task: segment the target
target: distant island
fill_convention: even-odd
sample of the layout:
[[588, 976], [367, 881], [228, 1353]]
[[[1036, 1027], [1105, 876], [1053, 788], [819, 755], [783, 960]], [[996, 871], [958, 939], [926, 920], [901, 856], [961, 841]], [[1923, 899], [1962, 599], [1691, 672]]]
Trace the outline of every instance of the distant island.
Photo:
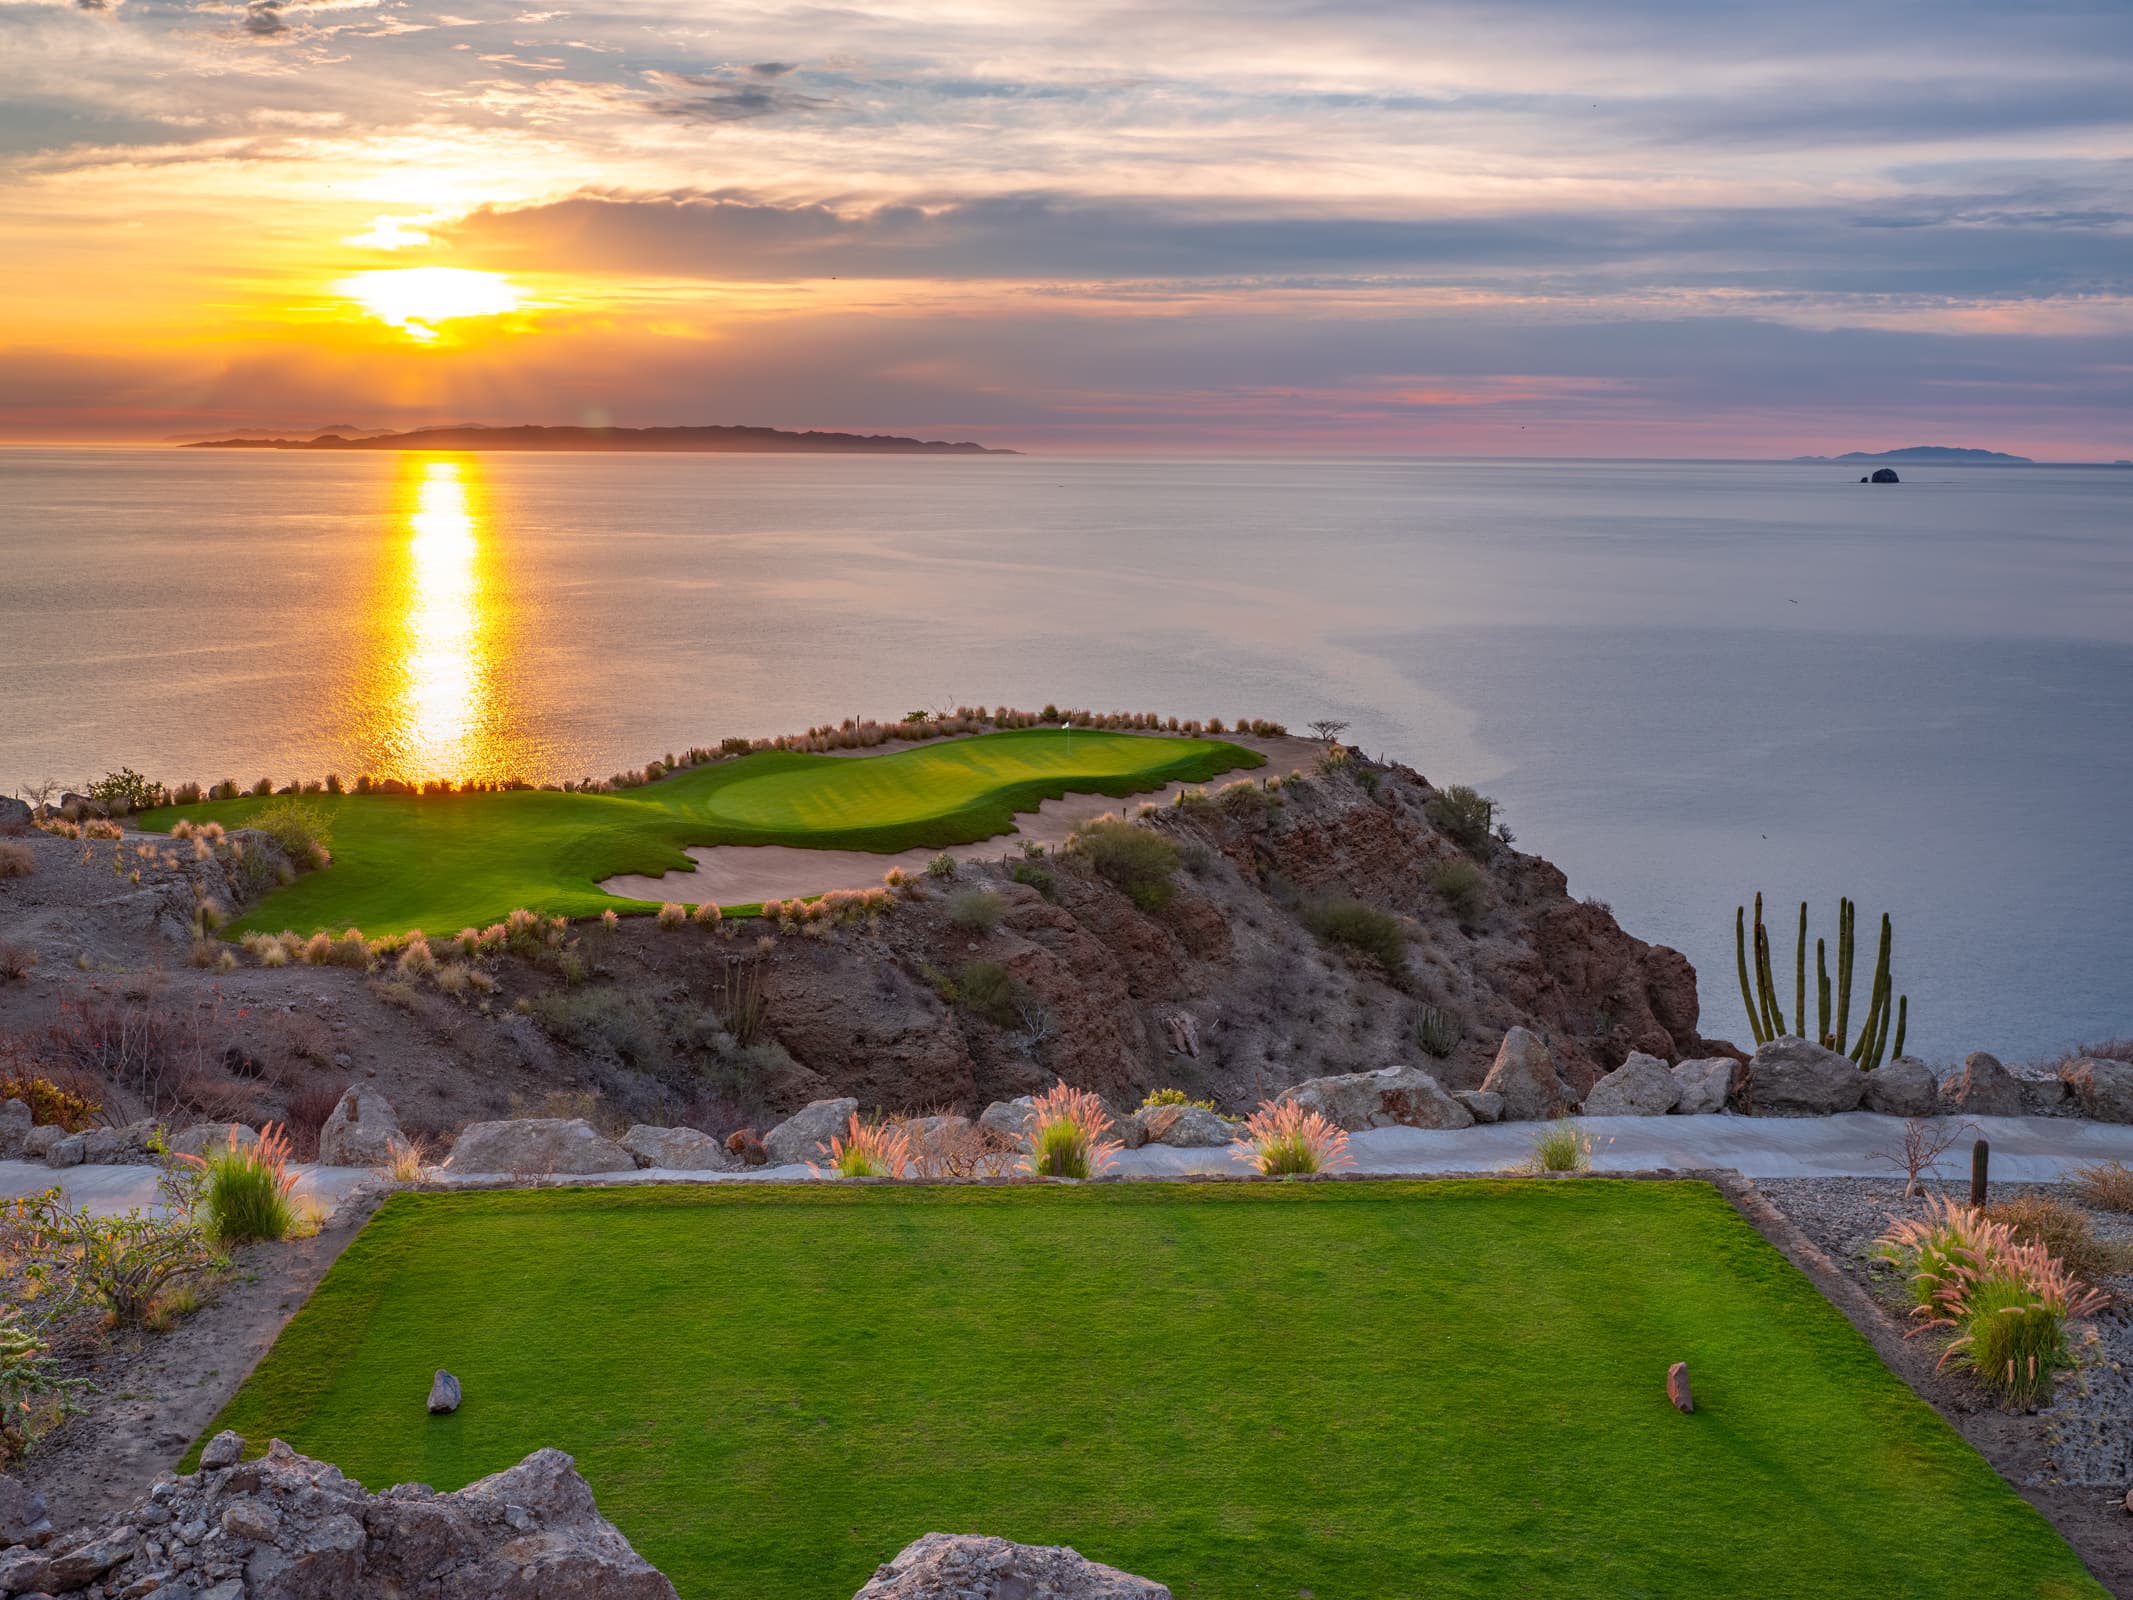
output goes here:
[[1836, 456], [1807, 455], [1791, 458], [1792, 462], [1810, 463], [1879, 461], [1950, 464], [2036, 464], [2031, 458], [1991, 450], [1936, 446], [1916, 446], [1877, 452], [1852, 451]]
[[505, 451], [715, 453], [839, 453], [1016, 454], [1020, 452], [965, 442], [926, 441], [908, 437], [812, 431], [795, 432], [766, 427], [727, 425], [620, 428], [573, 426], [490, 427], [471, 424], [351, 437], [332, 432], [309, 437], [256, 437], [257, 430], [243, 430], [236, 436], [193, 442], [180, 447], [210, 449]]

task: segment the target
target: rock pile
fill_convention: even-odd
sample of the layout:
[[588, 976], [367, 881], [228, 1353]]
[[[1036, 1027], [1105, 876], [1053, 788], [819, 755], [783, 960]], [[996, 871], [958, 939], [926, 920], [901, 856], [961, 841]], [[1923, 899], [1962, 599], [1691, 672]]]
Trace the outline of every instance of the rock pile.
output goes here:
[[1070, 1548], [1020, 1545], [999, 1538], [928, 1533], [878, 1569], [853, 1600], [1075, 1600], [1171, 1600], [1171, 1591], [1162, 1585], [1089, 1560]]
[[405, 1484], [373, 1496], [337, 1470], [274, 1441], [263, 1458], [243, 1462], [244, 1440], [226, 1431], [206, 1445], [197, 1474], [158, 1483], [113, 1525], [19, 1544], [0, 1552], [0, 1594], [70, 1596], [99, 1600], [152, 1595], [165, 1600], [359, 1600], [398, 1595], [434, 1600], [675, 1600], [675, 1590], [599, 1512], [568, 1454], [539, 1449], [514, 1467], [449, 1494]]

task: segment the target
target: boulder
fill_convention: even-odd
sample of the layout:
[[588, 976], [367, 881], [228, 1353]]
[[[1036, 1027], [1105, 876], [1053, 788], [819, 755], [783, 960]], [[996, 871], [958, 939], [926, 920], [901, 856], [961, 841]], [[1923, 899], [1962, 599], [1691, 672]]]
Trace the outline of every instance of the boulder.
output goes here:
[[1033, 1097], [1024, 1096], [1014, 1100], [989, 1104], [978, 1118], [979, 1125], [994, 1132], [1018, 1148], [1027, 1148], [1030, 1122], [1033, 1116]]
[[622, 1138], [620, 1145], [634, 1157], [639, 1167], [684, 1171], [730, 1171], [739, 1164], [718, 1140], [698, 1130], [684, 1127], [662, 1127], [635, 1124]]
[[1633, 1051], [1621, 1066], [1601, 1077], [1586, 1094], [1583, 1110], [1585, 1116], [1662, 1116], [1673, 1109], [1679, 1098], [1679, 1087], [1666, 1063], [1648, 1054]]
[[1717, 1056], [1688, 1059], [1678, 1063], [1671, 1069], [1678, 1095], [1673, 1110], [1680, 1114], [1714, 1114], [1726, 1111], [1740, 1068], [1739, 1063], [1729, 1057]]
[[1572, 1104], [1570, 1093], [1557, 1075], [1546, 1043], [1528, 1029], [1514, 1026], [1506, 1033], [1481, 1088], [1503, 1096], [1503, 1121], [1548, 1120], [1568, 1112]]
[[433, 1415], [449, 1414], [456, 1411], [462, 1403], [463, 1392], [461, 1382], [447, 1370], [439, 1368], [435, 1372], [426, 1403], [428, 1412]]
[[1882, 467], [1861, 478], [1860, 483], [1885, 484], [1900, 484], [1900, 478], [1894, 468]]
[[1931, 1068], [1916, 1058], [1906, 1056], [1887, 1062], [1867, 1074], [1862, 1104], [1870, 1111], [1908, 1119], [1935, 1115], [1939, 1106], [1939, 1086]]
[[9, 831], [29, 828], [33, 819], [32, 809], [26, 801], [11, 796], [0, 796], [0, 831]]
[[1477, 1124], [1494, 1124], [1502, 1119], [1504, 1108], [1503, 1096], [1495, 1092], [1480, 1090], [1453, 1090], [1450, 1097], [1464, 1106]]
[[141, 1120], [117, 1127], [101, 1126], [87, 1130], [79, 1137], [83, 1139], [81, 1161], [86, 1164], [141, 1164], [154, 1159], [150, 1147], [157, 1132], [157, 1125], [151, 1120]]
[[2067, 1062], [2061, 1067], [2060, 1078], [2072, 1090], [2084, 1114], [2097, 1120], [2119, 1123], [2133, 1123], [2133, 1064], [2110, 1059], [2084, 1057]]
[[1149, 1142], [1144, 1117], [1145, 1107], [1114, 1118], [1111, 1134], [1126, 1149], [1137, 1149]]
[[1146, 1143], [1182, 1148], [1214, 1148], [1234, 1143], [1237, 1131], [1218, 1114], [1195, 1105], [1163, 1105], [1143, 1109], [1138, 1115], [1146, 1136]]
[[0, 1476], [0, 1548], [18, 1545], [38, 1546], [44, 1543], [54, 1534], [44, 1497], [11, 1476]]
[[1476, 1119], [1472, 1111], [1443, 1090], [1431, 1074], [1413, 1066], [1398, 1065], [1371, 1072], [1336, 1075], [1310, 1079], [1284, 1091], [1281, 1097], [1324, 1116], [1339, 1127], [1350, 1132], [1389, 1126], [1409, 1126], [1438, 1129], [1470, 1127]]
[[1685, 1414], [1692, 1414], [1695, 1409], [1686, 1363], [1677, 1361], [1669, 1367], [1666, 1379], [1666, 1389], [1669, 1401], [1677, 1410]]
[[602, 1136], [584, 1119], [543, 1118], [485, 1122], [469, 1125], [460, 1135], [446, 1164], [455, 1173], [544, 1175], [549, 1174], [596, 1174], [635, 1170], [635, 1162], [627, 1151]]
[[82, 1164], [86, 1157], [87, 1134], [82, 1133], [64, 1133], [56, 1139], [48, 1142], [44, 1157], [47, 1164], [55, 1168], [68, 1168]]
[[213, 1437], [202, 1449], [199, 1466], [204, 1470], [226, 1467], [235, 1464], [242, 1459], [246, 1441], [233, 1430], [224, 1429]]
[[1985, 1052], [1973, 1052], [1965, 1058], [1961, 1070], [1949, 1076], [1940, 1087], [1955, 1111], [1970, 1115], [2018, 1116], [2024, 1114], [2026, 1107], [2019, 1083], [1997, 1058]]
[[257, 1131], [241, 1123], [205, 1123], [190, 1126], [171, 1136], [168, 1141], [168, 1149], [174, 1154], [204, 1157], [212, 1150], [218, 1151], [233, 1145], [242, 1148], [257, 1145], [259, 1138]]
[[821, 1161], [827, 1158], [829, 1142], [833, 1136], [844, 1136], [848, 1131], [851, 1118], [858, 1112], [858, 1101], [852, 1097], [813, 1102], [765, 1135], [762, 1140], [769, 1165], [787, 1165]]
[[19, 1159], [25, 1154], [34, 1124], [34, 1116], [29, 1106], [21, 1099], [9, 1099], [0, 1105], [0, 1159]]
[[[349, 1086], [321, 1126], [319, 1137], [319, 1163], [325, 1166], [372, 1167], [390, 1163], [396, 1145], [404, 1148], [409, 1144], [387, 1099], [374, 1087], [357, 1084]], [[599, 1169], [558, 1167], [556, 1171], [582, 1171]]]
[[1759, 1047], [1751, 1064], [1752, 1108], [1755, 1115], [1800, 1116], [1825, 1115], [1856, 1110], [1864, 1094], [1866, 1073], [1845, 1056], [1801, 1037], [1782, 1036]]
[[1171, 1600], [1171, 1591], [1164, 1585], [1091, 1561], [1069, 1547], [1020, 1545], [996, 1537], [927, 1533], [877, 1569], [872, 1579], [854, 1596], [854, 1600], [1034, 1600]]
[[66, 1130], [54, 1124], [32, 1126], [24, 1141], [23, 1158], [50, 1162], [53, 1149], [69, 1137]]
[[35, 1551], [19, 1549], [0, 1555], [0, 1593], [70, 1593], [94, 1584], [97, 1596], [185, 1595], [198, 1600], [340, 1600], [401, 1595], [431, 1600], [675, 1600], [675, 1589], [603, 1518], [568, 1454], [538, 1450], [517, 1465], [449, 1495], [406, 1484], [373, 1496], [331, 1466], [300, 1455], [278, 1440], [256, 1461], [240, 1462], [244, 1441], [226, 1433], [209, 1444], [199, 1473], [160, 1482], [109, 1527], [79, 1530]]

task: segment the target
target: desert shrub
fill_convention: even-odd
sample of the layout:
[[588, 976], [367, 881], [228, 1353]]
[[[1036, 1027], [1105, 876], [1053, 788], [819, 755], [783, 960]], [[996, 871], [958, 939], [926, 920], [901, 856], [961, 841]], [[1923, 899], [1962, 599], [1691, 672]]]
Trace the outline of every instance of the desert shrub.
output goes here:
[[1306, 928], [1322, 941], [1347, 946], [1370, 958], [1391, 974], [1402, 969], [1406, 936], [1397, 918], [1391, 913], [1358, 900], [1341, 897], [1326, 897], [1306, 903], [1299, 913]]
[[[829, 1148], [829, 1172], [839, 1177], [903, 1177], [910, 1164], [910, 1141], [902, 1130], [890, 1124], [867, 1126], [853, 1113], [846, 1135], [832, 1135]], [[824, 1170], [811, 1162], [810, 1171], [821, 1177]]]
[[284, 799], [259, 811], [249, 825], [267, 834], [300, 871], [329, 865], [330, 821], [322, 807], [299, 799]]
[[1216, 852], [1207, 845], [1198, 841], [1189, 841], [1179, 846], [1180, 862], [1188, 872], [1197, 877], [1204, 876], [1212, 869], [1217, 858]]
[[989, 888], [971, 888], [957, 892], [948, 899], [947, 914], [953, 926], [979, 934], [988, 934], [998, 925], [1003, 908], [999, 895]]
[[1233, 820], [1246, 825], [1262, 821], [1270, 810], [1268, 796], [1257, 784], [1248, 779], [1240, 779], [1222, 787], [1215, 796], [1215, 802], [1226, 815]]
[[1010, 875], [1014, 882], [1034, 888], [1046, 899], [1054, 899], [1056, 890], [1056, 879], [1049, 869], [1033, 860], [1024, 860], [1013, 864]]
[[927, 1180], [993, 1178], [1008, 1176], [1021, 1162], [1021, 1151], [994, 1130], [959, 1117], [940, 1125], [920, 1127], [907, 1122], [902, 1125], [910, 1141], [911, 1158], [910, 1175]]
[[929, 876], [938, 879], [947, 879], [956, 876], [958, 865], [955, 858], [948, 852], [943, 851], [928, 862], [926, 870]]
[[1180, 862], [1178, 847], [1169, 839], [1149, 829], [1106, 815], [1084, 825], [1070, 836], [1066, 849], [1088, 861], [1100, 875], [1127, 894], [1141, 910], [1156, 911], [1168, 903], [1174, 892], [1173, 876]]
[[1480, 852], [1488, 845], [1495, 818], [1496, 802], [1466, 785], [1454, 785], [1431, 795], [1425, 806], [1425, 813], [1433, 826], [1468, 850]]
[[106, 1313], [120, 1328], [143, 1327], [165, 1291], [187, 1280], [202, 1281], [227, 1265], [187, 1203], [172, 1211], [101, 1216], [69, 1207], [56, 1187], [41, 1194], [0, 1203], [0, 1254], [10, 1258], [36, 1301], [47, 1327]]
[[1534, 1170], [1540, 1172], [1581, 1172], [1589, 1169], [1592, 1145], [1591, 1137], [1573, 1120], [1562, 1118], [1542, 1125], [1533, 1141], [1531, 1162]]
[[712, 1006], [726, 1032], [743, 1048], [755, 1045], [762, 1040], [768, 1010], [763, 981], [763, 969], [758, 962], [729, 959], [722, 962], [711, 984]]
[[1085, 1179], [1103, 1172], [1120, 1147], [1118, 1143], [1101, 1139], [1112, 1123], [1099, 1098], [1089, 1091], [1072, 1088], [1063, 1083], [1035, 1097], [1029, 1131], [1029, 1171], [1036, 1176]]
[[670, 1046], [657, 1008], [642, 995], [609, 986], [549, 992], [534, 999], [534, 1015], [548, 1033], [578, 1047], [608, 1055], [626, 1064], [650, 1070], [667, 1066]]
[[1462, 922], [1471, 921], [1478, 916], [1486, 901], [1486, 880], [1483, 873], [1470, 861], [1448, 860], [1434, 865], [1428, 876], [1428, 886]]
[[2041, 1245], [2076, 1277], [2090, 1284], [2125, 1270], [2126, 1256], [2122, 1247], [2098, 1238], [2087, 1215], [2076, 1206], [2044, 1196], [2019, 1196], [1986, 1208], [1987, 1218], [2007, 1227], [2017, 1242]]
[[1435, 1059], [1448, 1059], [1457, 1049], [1463, 1038], [1464, 1024], [1460, 1016], [1448, 1008], [1425, 1004], [1417, 1010], [1415, 1026], [1416, 1041], [1424, 1053]]
[[89, 785], [86, 792], [89, 798], [109, 805], [114, 802], [124, 805], [129, 811], [146, 809], [155, 805], [160, 797], [159, 787], [129, 767], [122, 768]]
[[890, 890], [902, 888], [910, 881], [909, 876], [902, 867], [893, 867], [884, 872], [883, 885]]
[[35, 953], [4, 939], [0, 939], [0, 981], [20, 981], [26, 979], [34, 968], [37, 960]]
[[1144, 1098], [1140, 1109], [1148, 1109], [1171, 1105], [1194, 1107], [1215, 1112], [1218, 1108], [1213, 1100], [1199, 1100], [1189, 1097], [1184, 1090], [1169, 1085], [1150, 1091]]
[[953, 998], [974, 1013], [997, 1026], [1013, 1026], [1020, 1018], [1019, 1003], [1026, 994], [1024, 987], [1005, 967], [990, 961], [972, 960], [963, 963], [957, 970], [952, 985]]
[[2071, 1175], [2076, 1191], [2084, 1203], [2098, 1209], [2122, 1213], [2133, 1213], [2133, 1169], [2120, 1160], [2079, 1167]]
[[681, 927], [687, 922], [688, 914], [686, 906], [679, 903], [668, 902], [661, 905], [655, 917], [656, 925], [663, 929], [672, 929]]
[[28, 1321], [16, 1307], [0, 1304], [0, 1468], [10, 1465], [70, 1413], [75, 1395], [91, 1387], [89, 1380], [67, 1376], [51, 1345], [48, 1328]]
[[100, 1109], [98, 1102], [84, 1094], [74, 1093], [45, 1077], [17, 1074], [0, 1080], [0, 1102], [12, 1099], [21, 1100], [30, 1108], [34, 1124], [58, 1126], [68, 1132], [84, 1131], [94, 1125]]
[[1244, 1135], [1232, 1147], [1233, 1158], [1250, 1163], [1263, 1175], [1274, 1176], [1315, 1174], [1349, 1164], [1348, 1134], [1318, 1111], [1307, 1111], [1293, 1101], [1265, 1102], [1246, 1121]]
[[719, 905], [712, 901], [705, 901], [694, 906], [690, 913], [690, 920], [702, 926], [718, 927], [722, 922], [723, 914]]
[[19, 842], [0, 840], [0, 880], [29, 877], [35, 870], [35, 858], [28, 846]]
[[222, 1246], [285, 1239], [296, 1225], [296, 1212], [289, 1196], [297, 1178], [286, 1169], [291, 1149], [288, 1135], [270, 1123], [254, 1144], [239, 1144], [234, 1137], [201, 1156], [180, 1155], [178, 1160], [196, 1165], [203, 1175], [200, 1198], [210, 1232]]
[[144, 998], [115, 999], [94, 992], [62, 1000], [59, 1016], [45, 1031], [46, 1058], [94, 1080], [115, 1082], [139, 1101], [151, 1116], [187, 1109], [209, 1111], [207, 1092], [229, 1040], [229, 1026], [220, 996], [198, 997], [182, 1008], [152, 994]]

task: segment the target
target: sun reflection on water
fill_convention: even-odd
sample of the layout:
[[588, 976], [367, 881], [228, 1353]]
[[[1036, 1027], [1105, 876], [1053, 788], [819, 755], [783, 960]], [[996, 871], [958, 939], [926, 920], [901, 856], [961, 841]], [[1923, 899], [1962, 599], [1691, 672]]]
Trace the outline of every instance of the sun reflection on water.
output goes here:
[[430, 779], [479, 780], [504, 776], [495, 701], [498, 606], [493, 590], [494, 563], [481, 510], [477, 469], [465, 458], [411, 458], [403, 469], [394, 519], [403, 522], [404, 538], [394, 540], [392, 577], [383, 591], [375, 632], [380, 644], [364, 741], [378, 774], [417, 782]]

